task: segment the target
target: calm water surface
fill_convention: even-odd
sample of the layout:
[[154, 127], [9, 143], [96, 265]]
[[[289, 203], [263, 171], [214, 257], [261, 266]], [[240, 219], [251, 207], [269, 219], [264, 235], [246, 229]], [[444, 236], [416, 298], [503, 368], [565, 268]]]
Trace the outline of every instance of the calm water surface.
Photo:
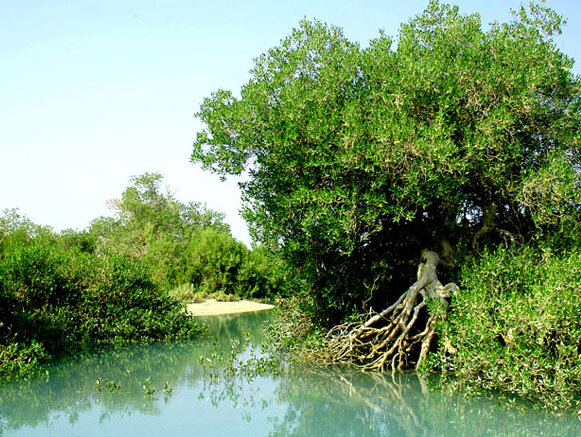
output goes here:
[[[228, 436], [467, 436], [490, 435], [527, 436], [581, 436], [581, 421], [574, 417], [559, 418], [545, 415], [537, 411], [522, 412], [504, 408], [496, 402], [483, 399], [466, 399], [460, 396], [431, 391], [414, 375], [384, 375], [360, 372], [343, 368], [325, 371], [304, 368], [276, 377], [223, 377], [219, 363], [219, 355], [231, 355], [232, 339], [249, 338], [251, 344], [258, 344], [263, 337], [259, 327], [269, 316], [266, 312], [208, 318], [212, 340], [122, 347], [63, 361], [50, 368], [48, 376], [0, 387], [0, 435], [5, 436]], [[248, 349], [240, 346], [233, 353], [241, 352], [243, 357], [253, 357]]]

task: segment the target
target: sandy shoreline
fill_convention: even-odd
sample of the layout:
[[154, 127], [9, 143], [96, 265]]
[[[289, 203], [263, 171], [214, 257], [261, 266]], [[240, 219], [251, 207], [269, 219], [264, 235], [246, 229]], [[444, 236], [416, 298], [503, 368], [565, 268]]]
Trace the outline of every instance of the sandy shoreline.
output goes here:
[[201, 316], [220, 315], [269, 310], [275, 307], [274, 305], [266, 304], [243, 300], [236, 302], [220, 302], [213, 299], [209, 299], [201, 303], [197, 303], [187, 304], [187, 311], [194, 316]]

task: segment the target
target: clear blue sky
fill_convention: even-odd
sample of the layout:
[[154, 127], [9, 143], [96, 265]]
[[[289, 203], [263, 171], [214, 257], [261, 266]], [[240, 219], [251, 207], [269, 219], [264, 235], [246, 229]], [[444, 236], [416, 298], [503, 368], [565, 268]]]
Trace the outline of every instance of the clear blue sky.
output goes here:
[[[96, 216], [110, 214], [105, 201], [119, 196], [129, 182], [129, 177], [146, 172], [161, 172], [180, 200], [206, 202], [209, 207], [226, 213], [234, 235], [246, 242], [250, 240], [244, 222], [238, 215], [240, 201], [236, 180], [223, 182], [188, 162], [193, 138], [200, 125], [193, 117], [202, 99], [218, 87], [236, 91], [248, 80], [252, 59], [278, 43], [303, 17], [316, 18], [342, 27], [349, 38], [364, 44], [382, 28], [390, 35], [396, 35], [400, 23], [421, 12], [428, 1], [382, 0], [301, 0], [285, 1], [263, 0], [204, 0], [0, 0], [0, 209], [16, 208], [37, 223], [53, 226], [57, 230], [68, 228], [84, 229]], [[559, 49], [576, 59], [581, 59], [581, 7], [577, 0], [548, 0], [547, 4], [568, 18], [569, 23], [558, 41]], [[509, 18], [509, 8], [518, 6], [521, 2], [510, 0], [452, 0], [465, 12], [480, 12], [485, 23]], [[574, 70], [581, 73], [580, 64]]]

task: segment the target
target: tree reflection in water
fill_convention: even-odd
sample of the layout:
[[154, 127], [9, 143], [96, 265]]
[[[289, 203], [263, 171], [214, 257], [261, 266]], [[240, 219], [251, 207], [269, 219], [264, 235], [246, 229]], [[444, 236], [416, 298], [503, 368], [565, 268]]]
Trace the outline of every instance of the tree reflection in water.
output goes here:
[[[268, 319], [269, 315], [258, 313], [210, 319], [210, 337], [205, 341], [135, 345], [112, 348], [64, 360], [50, 369], [48, 376], [0, 386], [0, 435], [26, 427], [50, 427], [51, 421], [60, 416], [73, 424], [83, 415], [98, 408], [98, 423], [137, 420], [144, 415], [157, 415], [159, 421], [181, 408], [189, 413], [194, 423], [199, 424], [201, 411], [215, 410], [215, 417], [203, 417], [209, 424], [238, 416], [238, 424], [244, 423], [256, 435], [289, 436], [348, 436], [527, 435], [581, 436], [581, 423], [577, 417], [552, 417], [534, 409], [525, 414], [514, 408], [502, 409], [496, 401], [470, 398], [429, 390], [423, 380], [413, 374], [365, 373], [345, 366], [320, 369], [308, 366], [286, 368], [272, 374], [273, 366], [261, 358], [260, 349], [250, 352], [247, 346], [260, 344], [262, 336], [257, 326]], [[143, 386], [148, 377], [156, 390], [153, 396], [144, 396]], [[107, 380], [118, 384], [120, 389], [107, 392]], [[173, 393], [162, 391], [166, 381]], [[101, 392], [95, 386], [97, 378], [102, 383]], [[248, 343], [239, 340], [232, 348], [232, 339], [246, 339]], [[254, 429], [257, 423], [262, 423], [265, 428]]]
[[[364, 372], [344, 366], [335, 366], [324, 369], [302, 367], [281, 375], [276, 390], [276, 397], [269, 401], [287, 405], [285, 414], [280, 417], [272, 417], [273, 429], [269, 435], [276, 436], [303, 436], [310, 435], [333, 436], [400, 436], [499, 435], [520, 436], [543, 435], [579, 436], [581, 431], [581, 423], [577, 417], [554, 417], [537, 410], [522, 411], [516, 408], [503, 408], [498, 402], [487, 399], [465, 397], [454, 394], [430, 390], [422, 378], [413, 373], [390, 373]], [[269, 406], [254, 393], [245, 399], [241, 399], [241, 393], [245, 392], [244, 385], [253, 382], [239, 378], [227, 381], [228, 390], [220, 391], [225, 387], [217, 381], [209, 382], [205, 389], [210, 398], [217, 397], [215, 404], [218, 408], [227, 392], [237, 404], [255, 408], [259, 399], [264, 410]]]

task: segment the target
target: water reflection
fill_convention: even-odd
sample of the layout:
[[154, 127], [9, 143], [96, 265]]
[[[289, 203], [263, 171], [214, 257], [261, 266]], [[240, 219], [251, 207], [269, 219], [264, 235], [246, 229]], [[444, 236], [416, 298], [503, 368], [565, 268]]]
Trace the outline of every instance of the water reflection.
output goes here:
[[428, 389], [425, 381], [413, 374], [392, 374], [365, 373], [344, 367], [336, 367], [325, 371], [297, 372], [281, 380], [277, 393], [277, 400], [288, 402], [289, 407], [285, 415], [276, 426], [272, 435], [282, 436], [325, 435], [381, 436], [394, 435], [421, 436], [466, 436], [485, 435], [536, 436], [546, 435], [573, 436], [581, 435], [581, 424], [578, 418], [572, 417], [560, 418], [549, 416], [539, 411], [522, 412], [516, 409], [504, 409], [492, 400], [467, 398]]
[[[322, 370], [304, 367], [277, 376], [226, 374], [220, 366], [231, 353], [231, 338], [248, 338], [251, 344], [259, 344], [263, 336], [257, 327], [270, 316], [264, 313], [249, 314], [208, 319], [211, 334], [209, 340], [119, 347], [66, 360], [52, 367], [46, 377], [6, 385], [0, 388], [0, 435], [68, 434], [89, 435], [150, 435], [161, 432], [177, 435], [196, 435], [361, 436], [508, 435], [581, 435], [581, 422], [575, 417], [555, 418], [536, 411], [524, 414], [514, 409], [503, 409], [494, 401], [470, 399], [430, 390], [416, 375], [364, 373], [344, 367]], [[242, 353], [244, 345], [236, 345], [233, 355]], [[153, 393], [148, 395], [143, 387], [146, 382]], [[247, 351], [239, 356], [248, 359], [252, 355]]]
[[[27, 427], [49, 426], [55, 415], [67, 416], [70, 423], [76, 423], [80, 414], [97, 406], [102, 412], [99, 417], [99, 423], [113, 416], [125, 417], [134, 414], [160, 415], [176, 387], [187, 386], [204, 379], [206, 369], [199, 365], [199, 359], [217, 353], [223, 353], [230, 348], [232, 338], [248, 337], [250, 342], [258, 344], [263, 338], [262, 331], [256, 328], [267, 319], [268, 315], [252, 312], [243, 317], [225, 316], [219, 318], [203, 319], [209, 326], [210, 333], [207, 339], [173, 343], [160, 343], [116, 346], [92, 353], [83, 354], [65, 359], [47, 369], [47, 374], [28, 381], [8, 383], [0, 388], [0, 435], [4, 435], [7, 431]], [[149, 378], [149, 385], [156, 391], [152, 396], [146, 396], [142, 386]], [[107, 381], [119, 385], [119, 390], [111, 391], [107, 388]], [[165, 384], [172, 388], [172, 393], [163, 392]], [[163, 404], [156, 401], [163, 397]]]

